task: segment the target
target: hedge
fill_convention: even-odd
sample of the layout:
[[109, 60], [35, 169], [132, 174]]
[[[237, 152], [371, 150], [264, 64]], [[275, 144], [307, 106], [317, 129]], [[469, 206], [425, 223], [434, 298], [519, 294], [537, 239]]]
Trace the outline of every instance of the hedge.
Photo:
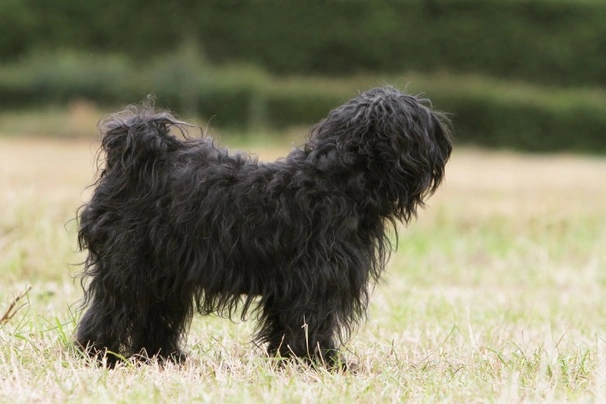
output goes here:
[[247, 60], [261, 65], [276, 73], [314, 73], [340, 75], [362, 72], [395, 72], [415, 70], [421, 72], [451, 71], [520, 79], [534, 82], [573, 85], [606, 85], [606, 2], [569, 0], [403, 0], [387, 1], [365, 0], [303, 2], [214, 0], [209, 2], [200, 16], [199, 37], [211, 58], [216, 61]]
[[158, 1], [128, 0], [112, 3], [75, 0], [48, 2], [33, 0], [2, 0], [0, 7], [5, 23], [0, 42], [0, 59], [10, 61], [36, 50], [72, 48], [94, 53], [121, 53], [144, 65], [158, 55], [173, 51], [185, 39], [189, 38], [201, 45], [213, 63], [247, 62], [260, 65], [270, 72], [280, 74], [316, 74], [346, 75], [363, 72], [388, 72], [415, 71], [429, 73], [440, 71], [467, 73], [561, 85], [606, 85], [606, 2], [602, 0], [314, 0], [307, 1], [255, 0]]
[[157, 105], [168, 107], [184, 115], [198, 115], [210, 120], [211, 125], [245, 130], [261, 127], [280, 130], [291, 125], [309, 126], [325, 116], [329, 110], [355, 95], [357, 91], [389, 83], [416, 93], [424, 92], [438, 108], [452, 114], [458, 143], [533, 151], [561, 151], [606, 152], [606, 92], [602, 90], [552, 89], [473, 76], [416, 74], [387, 76], [369, 75], [342, 79], [315, 77], [275, 77], [249, 65], [217, 68], [207, 65], [191, 47], [186, 47], [175, 54], [160, 58], [143, 69], [123, 58], [72, 54], [40, 55], [0, 68], [0, 104], [5, 109], [16, 109], [84, 98], [112, 108], [144, 99], [149, 92], [157, 95]]

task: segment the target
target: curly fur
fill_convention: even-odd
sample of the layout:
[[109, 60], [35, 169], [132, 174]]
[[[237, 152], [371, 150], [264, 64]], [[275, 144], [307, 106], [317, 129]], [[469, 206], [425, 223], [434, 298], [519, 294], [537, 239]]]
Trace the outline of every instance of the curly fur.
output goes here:
[[255, 340], [267, 344], [269, 354], [335, 362], [341, 337], [349, 333], [365, 315], [370, 287], [379, 279], [392, 249], [389, 236], [398, 221], [409, 222], [442, 181], [451, 149], [448, 121], [443, 115], [432, 110], [427, 100], [405, 94], [392, 87], [371, 89], [337, 108], [313, 128], [307, 143], [276, 162], [263, 163], [251, 156], [216, 147], [210, 138], [176, 137], [170, 128], [186, 129], [187, 125], [165, 112], [142, 108], [111, 116], [101, 124], [104, 164], [90, 201], [79, 212], [79, 248], [88, 250], [84, 273], [86, 311], [77, 328], [76, 342], [90, 354], [99, 355], [109, 350], [126, 357], [143, 353], [168, 358], [182, 358], [181, 341], [194, 312], [228, 316], [253, 314], [259, 322]]

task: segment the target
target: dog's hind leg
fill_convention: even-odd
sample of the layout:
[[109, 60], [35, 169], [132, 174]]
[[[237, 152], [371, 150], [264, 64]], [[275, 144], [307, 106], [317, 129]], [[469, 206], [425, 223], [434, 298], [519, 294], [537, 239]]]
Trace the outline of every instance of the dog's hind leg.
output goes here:
[[159, 359], [172, 361], [177, 363], [182, 362], [186, 359], [186, 355], [181, 351], [180, 344], [186, 327], [191, 316], [192, 304], [188, 299], [184, 301], [186, 296], [172, 294], [147, 303], [145, 310], [137, 320], [137, 326], [133, 332], [133, 351], [149, 357], [155, 356]]
[[[191, 317], [192, 307], [191, 297], [183, 287], [177, 287], [156, 275], [161, 271], [146, 254], [105, 254], [91, 269], [93, 273], [87, 292], [89, 298], [88, 309], [79, 323], [76, 335], [76, 344], [92, 357], [102, 359], [107, 350], [107, 361], [110, 366], [119, 361], [120, 356], [128, 358], [133, 355], [154, 356], [179, 362], [185, 358], [179, 348], [179, 343], [188, 319]], [[129, 259], [119, 259], [124, 256], [129, 256]]]
[[100, 361], [105, 359], [109, 367], [113, 367], [119, 360], [118, 355], [121, 351], [121, 346], [120, 341], [124, 339], [123, 330], [117, 327], [112, 315], [112, 311], [107, 304], [99, 299], [94, 298], [88, 309], [81, 319], [77, 329], [76, 337], [76, 346], [91, 357]]

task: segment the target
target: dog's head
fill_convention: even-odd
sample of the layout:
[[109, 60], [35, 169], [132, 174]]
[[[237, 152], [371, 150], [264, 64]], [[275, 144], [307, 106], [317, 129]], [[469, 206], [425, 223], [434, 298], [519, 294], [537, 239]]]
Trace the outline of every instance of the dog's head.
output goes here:
[[306, 151], [322, 165], [334, 170], [340, 168], [365, 174], [366, 188], [375, 192], [377, 200], [381, 199], [387, 203], [389, 211], [383, 213], [408, 222], [416, 213], [417, 207], [438, 188], [444, 177], [445, 165], [449, 158], [452, 148], [449, 122], [445, 115], [432, 109], [429, 100], [403, 93], [393, 87], [370, 89], [330, 112], [327, 118], [314, 127]]

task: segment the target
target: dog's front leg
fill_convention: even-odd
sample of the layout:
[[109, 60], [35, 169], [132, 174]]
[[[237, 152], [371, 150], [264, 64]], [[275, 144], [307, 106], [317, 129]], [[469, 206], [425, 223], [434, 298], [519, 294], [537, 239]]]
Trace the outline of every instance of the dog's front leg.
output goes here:
[[258, 336], [260, 340], [268, 343], [268, 354], [284, 358], [296, 357], [332, 367], [339, 362], [338, 353], [335, 342], [337, 331], [337, 323], [331, 310], [324, 309], [318, 305], [298, 306], [294, 301], [276, 303], [272, 298], [264, 305], [263, 322]]

